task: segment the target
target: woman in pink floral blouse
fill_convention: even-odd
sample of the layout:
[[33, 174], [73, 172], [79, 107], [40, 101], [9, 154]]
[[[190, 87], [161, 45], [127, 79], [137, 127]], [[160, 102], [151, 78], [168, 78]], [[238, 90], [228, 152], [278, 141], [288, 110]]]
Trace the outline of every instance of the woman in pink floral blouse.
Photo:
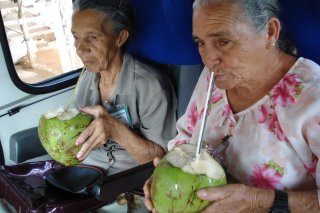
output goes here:
[[[203, 212], [320, 212], [319, 204], [320, 200], [320, 165], [318, 160], [320, 156], [320, 66], [307, 59], [295, 56], [294, 48], [287, 46], [281, 35], [281, 24], [278, 18], [279, 8], [277, 0], [262, 1], [252, 0], [195, 0], [193, 7], [193, 36], [197, 44], [205, 67], [196, 86], [185, 114], [180, 118], [177, 124], [178, 134], [168, 145], [169, 150], [178, 144], [187, 143], [197, 143], [200, 129], [211, 72], [215, 74], [215, 85], [210, 102], [206, 128], [203, 139], [209, 149], [215, 149], [220, 146], [225, 146], [219, 158], [229, 174], [235, 178], [239, 183], [198, 191], [198, 196], [203, 200], [216, 201]], [[145, 184], [146, 205], [149, 209], [153, 209], [149, 191], [150, 179]]]

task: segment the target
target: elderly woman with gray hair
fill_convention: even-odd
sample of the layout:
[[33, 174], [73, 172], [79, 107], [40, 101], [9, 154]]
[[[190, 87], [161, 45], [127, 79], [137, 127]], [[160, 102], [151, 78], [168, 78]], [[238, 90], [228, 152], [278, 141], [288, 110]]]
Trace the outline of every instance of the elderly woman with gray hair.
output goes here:
[[83, 145], [76, 157], [84, 164], [95, 165], [107, 169], [109, 175], [150, 161], [157, 156], [161, 156], [165, 153], [167, 142], [176, 135], [176, 99], [172, 85], [158, 70], [134, 58], [125, 52], [125, 44], [134, 33], [133, 10], [128, 0], [115, 0], [111, 1], [101, 0], [75, 0], [73, 4], [74, 10], [72, 18], [72, 32], [75, 42], [74, 44], [78, 55], [84, 63], [86, 69], [80, 80], [75, 97], [75, 104], [81, 111], [92, 115], [95, 119], [85, 131], [80, 134], [76, 141], [77, 145]]
[[[320, 66], [312, 61], [302, 57], [297, 57], [296, 49], [290, 44], [282, 34], [282, 29], [279, 17], [279, 6], [277, 0], [195, 0], [193, 6], [193, 37], [198, 46], [199, 51], [205, 67], [200, 77], [185, 113], [177, 122], [178, 134], [168, 145], [169, 150], [178, 144], [189, 143], [197, 143], [203, 117], [202, 112], [204, 108], [211, 73], [213, 72], [215, 84], [210, 103], [206, 129], [203, 136], [204, 141], [208, 150], [223, 150], [218, 156], [228, 173], [235, 179], [236, 183], [231, 182], [225, 186], [202, 189], [197, 192], [198, 198], [214, 202], [202, 212], [320, 212], [319, 204], [320, 200], [320, 168], [319, 164], [320, 146]], [[154, 211], [149, 189], [152, 177], [144, 185], [146, 207]], [[159, 159], [154, 159], [156, 165]]]

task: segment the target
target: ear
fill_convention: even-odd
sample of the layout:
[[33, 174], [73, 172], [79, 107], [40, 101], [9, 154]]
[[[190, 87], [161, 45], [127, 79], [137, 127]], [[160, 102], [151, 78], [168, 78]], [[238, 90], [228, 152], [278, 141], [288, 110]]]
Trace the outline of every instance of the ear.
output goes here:
[[270, 46], [274, 46], [276, 43], [278, 41], [281, 29], [281, 24], [278, 18], [274, 17], [272, 17], [272, 19], [271, 17], [267, 23], [267, 24], [268, 42]]
[[128, 30], [124, 29], [120, 32], [120, 33], [117, 39], [116, 45], [118, 46], [116, 47], [120, 47], [128, 40], [129, 34]]

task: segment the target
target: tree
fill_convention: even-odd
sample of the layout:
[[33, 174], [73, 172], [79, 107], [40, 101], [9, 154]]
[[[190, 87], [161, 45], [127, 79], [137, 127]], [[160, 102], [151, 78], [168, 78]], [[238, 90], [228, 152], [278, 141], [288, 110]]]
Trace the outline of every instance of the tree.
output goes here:
[[25, 19], [23, 8], [23, 0], [11, 0], [15, 3], [17, 3], [18, 7], [18, 22], [20, 26], [20, 28], [23, 34], [25, 43], [26, 44], [27, 52], [27, 56], [29, 61], [30, 67], [30, 68], [34, 68], [35, 66], [34, 58], [32, 53], [31, 50], [31, 46], [30, 39], [31, 39], [29, 35], [28, 28]]

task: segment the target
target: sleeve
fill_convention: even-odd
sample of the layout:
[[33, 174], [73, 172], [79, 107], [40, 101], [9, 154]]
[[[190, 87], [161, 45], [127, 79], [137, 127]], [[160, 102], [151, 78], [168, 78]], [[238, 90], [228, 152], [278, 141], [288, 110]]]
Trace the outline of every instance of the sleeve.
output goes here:
[[[307, 158], [304, 161], [305, 166], [311, 175], [315, 178], [317, 187], [319, 206], [320, 204], [320, 161], [319, 163], [320, 155], [320, 110], [317, 110], [318, 111], [317, 115], [314, 115], [303, 127], [302, 131], [302, 135], [304, 135], [310, 148], [311, 152], [309, 155], [309, 153], [305, 153]], [[319, 109], [320, 103], [320, 96], [318, 101], [317, 108]]]
[[307, 85], [299, 96], [296, 104], [288, 109], [283, 107], [277, 107], [279, 123], [281, 127], [285, 133], [291, 146], [295, 151], [300, 159], [303, 163], [301, 174], [305, 173], [305, 169], [307, 170], [307, 174], [311, 177], [315, 179], [316, 184], [317, 188], [319, 205], [320, 205], [320, 161], [319, 163], [320, 155], [320, 94], [320, 90], [319, 83], [315, 83], [318, 85]]
[[96, 74], [90, 72], [86, 70], [77, 84], [75, 88], [74, 105], [74, 107], [79, 108], [79, 107], [97, 105], [100, 103], [100, 93], [98, 88], [98, 84], [99, 80], [96, 75]]
[[[302, 135], [304, 135], [310, 148], [311, 152], [312, 153], [305, 153], [304, 152], [305, 156], [303, 156], [304, 160], [304, 165], [310, 174], [314, 177], [316, 181], [318, 197], [318, 202], [320, 206], [320, 161], [319, 163], [320, 155], [320, 111], [319, 109], [317, 115], [313, 116], [303, 127], [302, 131]], [[320, 96], [319, 99], [317, 106], [320, 106]]]
[[178, 133], [176, 137], [169, 141], [168, 146], [168, 150], [170, 150], [175, 146], [181, 144], [190, 143], [193, 135], [193, 131], [195, 126], [196, 126], [196, 122], [198, 122], [198, 118], [200, 115], [198, 109], [200, 108], [201, 110], [204, 99], [202, 99], [206, 96], [207, 90], [207, 83], [208, 78], [210, 75], [210, 73], [206, 67], [205, 67], [202, 72], [199, 78], [191, 97], [186, 110], [184, 114], [180, 117], [176, 125]]
[[176, 115], [177, 101], [175, 97], [174, 93], [167, 90], [163, 90], [154, 94], [147, 99], [140, 101], [139, 113], [141, 122], [140, 129], [140, 133], [146, 138], [153, 141], [161, 146], [166, 150], [168, 141], [173, 138], [176, 134], [176, 130], [175, 126], [176, 122]]

